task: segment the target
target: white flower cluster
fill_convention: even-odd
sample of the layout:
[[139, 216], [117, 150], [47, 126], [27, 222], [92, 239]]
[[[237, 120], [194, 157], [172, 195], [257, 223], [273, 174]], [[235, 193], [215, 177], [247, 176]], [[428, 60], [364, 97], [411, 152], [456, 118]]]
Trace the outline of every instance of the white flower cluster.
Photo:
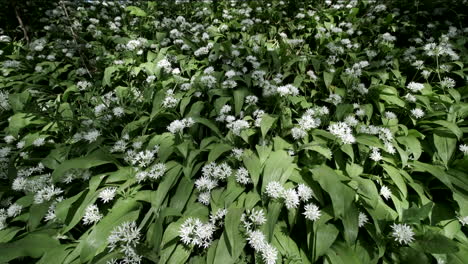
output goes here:
[[[390, 154], [395, 154], [396, 150], [392, 142], [394, 138], [393, 134], [390, 129], [382, 127], [372, 125], [366, 126], [368, 125], [360, 125], [358, 129], [359, 133], [361, 133], [373, 135], [378, 135], [379, 139], [383, 142], [385, 149], [386, 152]], [[391, 119], [392, 118], [396, 118], [395, 114], [391, 112], [386, 112], [385, 114], [387, 118]]]
[[242, 221], [244, 227], [247, 231], [251, 231], [264, 224], [266, 221], [265, 215], [262, 209], [256, 210], [257, 209], [253, 209], [251, 210], [246, 210], [246, 213], [241, 214], [241, 223]]
[[458, 219], [460, 223], [462, 226], [467, 225], [468, 225], [468, 216], [460, 217], [462, 216], [458, 217]]
[[468, 145], [466, 144], [462, 144], [459, 146], [459, 150], [462, 152], [463, 152], [464, 155], [468, 155]]
[[264, 263], [268, 264], [272, 264], [276, 263], [276, 261], [278, 253], [277, 249], [267, 242], [265, 237], [263, 233], [259, 230], [254, 230], [256, 231], [247, 231], [247, 236], [248, 234], [247, 240], [249, 244], [257, 253], [261, 254]]
[[107, 187], [100, 192], [98, 197], [102, 200], [103, 203], [107, 203], [113, 200], [115, 197], [117, 189], [116, 187]]
[[250, 128], [250, 124], [245, 120], [240, 119], [236, 120], [233, 120], [227, 119], [228, 123], [227, 123], [226, 127], [232, 131], [234, 135], [240, 136], [241, 132], [246, 129], [249, 128]]
[[391, 198], [392, 193], [390, 189], [387, 186], [383, 185], [380, 190], [380, 195], [382, 195], [387, 201], [390, 197]]
[[273, 181], [268, 183], [265, 190], [267, 195], [271, 198], [276, 199], [280, 198], [284, 199], [284, 202], [288, 210], [289, 209], [293, 209], [299, 206], [300, 201], [306, 202], [312, 198], [313, 192], [311, 188], [304, 184], [300, 184], [297, 186], [297, 190], [294, 188], [289, 189], [285, 189], [278, 181]]
[[244, 185], [246, 185], [252, 182], [251, 178], [250, 177], [247, 169], [243, 167], [240, 167], [237, 171], [235, 177], [236, 175], [236, 181], [241, 184]]
[[211, 190], [218, 186], [219, 181], [223, 181], [232, 174], [232, 169], [227, 163], [223, 163], [219, 165], [213, 162], [212, 162], [202, 167], [202, 176], [195, 181], [195, 185], [198, 191], [200, 192], [198, 200], [203, 204], [208, 205], [210, 202], [210, 196]]
[[361, 212], [359, 212], [358, 219], [358, 227], [362, 227], [367, 223], [368, 223], [369, 220], [366, 214]]
[[286, 84], [288, 85], [282, 86], [277, 87], [277, 93], [282, 97], [290, 95], [292, 96], [296, 96], [300, 93], [299, 92], [298, 88], [291, 84]]
[[87, 169], [71, 169], [67, 171], [66, 171], [61, 181], [67, 184], [71, 183], [73, 180], [78, 179], [88, 180], [91, 176], [91, 172]]
[[158, 61], [157, 66], [157, 68], [159, 68], [163, 70], [163, 71], [167, 73], [171, 73], [172, 71], [172, 66], [168, 59], [164, 58], [162, 60]]
[[414, 82], [410, 82], [407, 86], [407, 88], [413, 92], [413, 93], [420, 92], [423, 88], [424, 90], [424, 85], [421, 83]]
[[172, 108], [176, 107], [179, 101], [179, 99], [175, 98], [174, 95], [174, 90], [170, 89], [166, 91], [166, 96], [164, 100], [163, 101], [163, 107], [166, 108]]
[[94, 204], [90, 204], [92, 205], [88, 205], [85, 210], [85, 213], [82, 219], [84, 224], [87, 225], [95, 223], [99, 221], [103, 216], [99, 211], [99, 208]]
[[109, 248], [111, 252], [117, 248], [123, 253], [123, 259], [121, 263], [133, 264], [137, 264], [141, 263], [142, 257], [138, 255], [135, 249], [139, 242], [140, 236], [140, 230], [137, 226], [136, 222], [132, 221], [133, 222], [125, 222], [113, 229], [111, 233], [107, 239]]
[[317, 107], [309, 109], [306, 110], [306, 111], [298, 122], [299, 127], [295, 127], [291, 129], [291, 133], [294, 139], [298, 139], [303, 138], [307, 135], [307, 131], [310, 131], [311, 129], [316, 128], [321, 124], [320, 116], [328, 115], [329, 111], [329, 109], [325, 106], [321, 107]]
[[392, 235], [394, 237], [395, 241], [397, 241], [401, 244], [407, 244], [411, 243], [414, 239], [414, 233], [411, 227], [406, 224], [394, 224], [391, 226], [393, 230]]
[[64, 191], [63, 190], [57, 187], [56, 187], [52, 184], [53, 185], [48, 185], [38, 191], [37, 192], [34, 196], [34, 203], [36, 204], [40, 204], [44, 202], [52, 200], [53, 197], [58, 195], [62, 193]]
[[11, 109], [11, 107], [9, 101], [9, 95], [8, 91], [0, 91], [0, 113], [4, 111], [7, 111]]
[[360, 62], [353, 64], [353, 66], [351, 68], [347, 68], [345, 69], [345, 73], [352, 77], [357, 78], [359, 78], [362, 74], [362, 69], [370, 65], [368, 61], [360, 61]]
[[128, 150], [124, 158], [126, 162], [133, 166], [136, 173], [136, 179], [140, 182], [147, 180], [145, 179], [156, 180], [160, 178], [165, 174], [167, 168], [164, 163], [153, 163], [159, 150], [159, 146], [155, 146], [152, 150], [147, 150], [137, 151], [133, 150], [141, 148], [141, 142], [135, 142], [133, 145], [134, 149]]
[[23, 208], [24, 207], [16, 203], [12, 203], [6, 210], [2, 208], [1, 210], [0, 208], [0, 230], [2, 230], [6, 228], [7, 227], [7, 223], [6, 222], [8, 218], [13, 218], [19, 215], [21, 212]]
[[190, 127], [195, 123], [193, 119], [190, 116], [189, 118], [185, 118], [180, 120], [176, 120], [172, 122], [171, 123], [167, 128], [169, 132], [173, 133], [171, 134], [182, 133], [183, 129], [186, 128]]
[[411, 110], [411, 114], [417, 119], [419, 119], [423, 117], [424, 117], [425, 113], [421, 108], [415, 108]]
[[179, 235], [183, 243], [187, 245], [191, 245], [206, 248], [208, 248], [211, 243], [213, 238], [213, 234], [216, 229], [215, 224], [211, 222], [203, 223], [200, 219], [196, 218], [187, 218], [181, 226], [179, 230]]
[[330, 124], [328, 128], [329, 132], [336, 136], [345, 144], [350, 144], [355, 143], [356, 140], [353, 134], [352, 135], [352, 130], [350, 126], [344, 122], [336, 122], [338, 123]]

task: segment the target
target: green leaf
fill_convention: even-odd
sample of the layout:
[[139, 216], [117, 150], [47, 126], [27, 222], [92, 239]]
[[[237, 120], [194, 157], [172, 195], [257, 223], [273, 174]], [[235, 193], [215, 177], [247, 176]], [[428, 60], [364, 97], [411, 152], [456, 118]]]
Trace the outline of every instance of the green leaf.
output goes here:
[[242, 109], [244, 102], [245, 97], [249, 94], [249, 91], [246, 89], [238, 89], [233, 92], [234, 102], [235, 115], [238, 116], [240, 113]]
[[233, 147], [231, 145], [225, 144], [216, 144], [211, 150], [208, 156], [208, 158], [207, 162], [211, 162], [214, 161], [224, 153], [228, 151], [232, 150]]
[[59, 182], [66, 171], [73, 169], [88, 169], [97, 166], [105, 164], [111, 163], [115, 160], [111, 156], [101, 150], [98, 150], [86, 156], [64, 161], [64, 162], [59, 165], [52, 173], [52, 178], [54, 182]]
[[125, 8], [125, 10], [130, 12], [131, 15], [133, 15], [141, 17], [146, 17], [147, 15], [147, 13], [138, 7], [134, 6], [129, 6]]
[[450, 130], [457, 138], [458, 140], [462, 139], [463, 135], [463, 133], [461, 129], [454, 123], [443, 120], [435, 120], [437, 121], [432, 121], [432, 122]]
[[413, 164], [415, 171], [427, 172], [431, 174], [436, 178], [440, 180], [442, 183], [448, 187], [453, 190], [453, 186], [448, 174], [442, 169], [441, 168], [437, 166], [424, 163], [418, 161], [414, 161]]
[[80, 255], [80, 260], [84, 263], [90, 260], [103, 251], [107, 245], [107, 239], [113, 229], [118, 226], [127, 221], [133, 221], [137, 219], [139, 214], [139, 210], [135, 210], [139, 204], [133, 199], [119, 199], [114, 205], [108, 214], [101, 219], [91, 231], [89, 235], [85, 235], [80, 241], [82, 247]]
[[55, 248], [60, 245], [59, 241], [53, 238], [52, 238], [53, 230], [45, 230], [48, 231], [52, 231], [48, 233], [42, 231], [28, 234], [24, 237], [16, 241], [8, 243], [0, 243], [0, 262], [4, 263], [20, 257], [26, 257], [39, 258], [45, 253]]
[[111, 86], [112, 82], [111, 80], [112, 76], [113, 73], [119, 69], [115, 66], [110, 66], [105, 69], [102, 84], [105, 86]]
[[386, 164], [383, 164], [381, 165], [396, 185], [406, 199], [407, 195], [407, 187], [405, 182], [402, 176], [399, 172], [399, 170], [391, 166]]
[[325, 254], [330, 247], [335, 241], [339, 233], [339, 231], [335, 226], [331, 224], [321, 223], [315, 228], [314, 227], [315, 232], [314, 245], [315, 259], [312, 261], [314, 262], [321, 256]]
[[456, 242], [440, 234], [432, 233], [425, 233], [422, 237], [418, 237], [414, 244], [415, 249], [420, 250], [424, 252], [435, 254], [449, 254], [454, 253], [459, 251], [459, 249]]
[[0, 230], [0, 243], [4, 243], [8, 242], [15, 237], [16, 234], [20, 231], [24, 229], [24, 228], [17, 227], [13, 226], [2, 230]]
[[330, 168], [324, 165], [314, 169], [312, 169], [312, 172], [314, 180], [318, 181], [321, 187], [331, 196], [332, 202], [335, 217], [342, 217], [351, 207], [354, 199], [355, 193], [352, 189], [343, 183], [339, 180], [340, 176], [336, 172]]
[[434, 204], [431, 202], [426, 204], [420, 208], [418, 207], [414, 207], [407, 209], [403, 211], [403, 217], [402, 222], [409, 223], [420, 223], [418, 222], [427, 218], [428, 218]]
[[332, 82], [334, 77], [334, 73], [328, 72], [323, 72], [323, 76], [325, 85], [328, 90]]
[[218, 137], [222, 138], [223, 136], [218, 128], [214, 122], [205, 118], [199, 117], [193, 117], [193, 118], [195, 122], [203, 125], [211, 129], [211, 131], [215, 133]]
[[241, 222], [241, 217], [243, 210], [239, 208], [232, 208], [232, 207], [228, 209], [228, 212], [225, 217], [225, 228], [226, 237], [230, 246], [228, 249], [232, 258], [237, 259], [241, 254], [245, 244], [245, 240], [241, 234], [240, 230]]
[[274, 123], [276, 122], [277, 118], [275, 117], [273, 117], [267, 114], [264, 114], [262, 117], [262, 119], [260, 125], [262, 136], [264, 138]]
[[455, 138], [439, 136], [437, 133], [433, 134], [434, 142], [437, 152], [437, 154], [442, 160], [445, 166], [448, 167], [448, 164], [456, 148], [457, 141]]

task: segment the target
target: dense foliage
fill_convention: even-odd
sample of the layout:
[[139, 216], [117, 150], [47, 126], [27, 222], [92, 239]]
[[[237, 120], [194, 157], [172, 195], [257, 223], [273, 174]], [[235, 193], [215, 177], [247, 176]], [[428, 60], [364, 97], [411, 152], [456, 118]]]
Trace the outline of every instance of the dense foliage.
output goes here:
[[383, 1], [361, 0], [337, 1], [274, 1], [50, 1], [10, 2], [12, 12], [5, 12], [0, 31], [0, 183], [0, 263], [220, 263], [465, 263], [468, 258], [468, 128], [468, 50], [466, 1]]

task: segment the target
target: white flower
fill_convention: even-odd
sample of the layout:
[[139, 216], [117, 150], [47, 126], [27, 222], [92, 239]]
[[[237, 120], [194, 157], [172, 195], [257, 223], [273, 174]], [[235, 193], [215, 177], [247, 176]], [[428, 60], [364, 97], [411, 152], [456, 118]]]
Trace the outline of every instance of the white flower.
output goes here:
[[240, 136], [240, 133], [244, 130], [250, 127], [250, 124], [246, 121], [241, 119], [230, 122], [228, 120], [227, 128], [231, 129], [234, 134], [238, 136]]
[[411, 114], [417, 119], [418, 119], [422, 118], [425, 114], [425, 113], [422, 109], [418, 108], [413, 109], [411, 110]]
[[113, 251], [120, 243], [127, 246], [131, 246], [135, 247], [137, 245], [140, 238], [140, 230], [137, 226], [136, 222], [132, 221], [133, 222], [125, 222], [118, 226], [113, 229], [111, 233], [107, 239], [108, 243], [108, 247], [110, 248], [110, 251]]
[[312, 198], [313, 192], [311, 188], [306, 185], [301, 183], [297, 187], [297, 192], [300, 198], [300, 200], [305, 202]]
[[380, 195], [382, 195], [387, 201], [391, 196], [392, 194], [390, 190], [387, 186], [383, 185], [380, 190]]
[[99, 131], [95, 129], [89, 131], [83, 135], [83, 139], [84, 139], [90, 143], [91, 143], [97, 140], [97, 138], [101, 135], [100, 131]]
[[404, 97], [407, 101], [412, 103], [416, 102], [416, 98], [413, 94], [409, 93], [404, 96]]
[[283, 186], [278, 182], [276, 181], [271, 181], [273, 182], [269, 182], [265, 190], [268, 196], [275, 199], [281, 197], [284, 190]]
[[468, 225], [468, 216], [463, 216], [465, 217], [458, 217], [458, 219], [461, 224], [461, 225], [465, 226], [463, 225]]
[[305, 209], [304, 213], [302, 214], [304, 215], [306, 219], [308, 219], [312, 221], [315, 221], [319, 219], [321, 215], [321, 213], [319, 209], [319, 207], [312, 203], [305, 205], [304, 209]]
[[291, 129], [291, 133], [294, 139], [296, 140], [304, 138], [307, 136], [307, 132], [301, 128], [297, 127], [295, 127]]
[[210, 192], [208, 191], [204, 192], [202, 192], [199, 194], [198, 201], [203, 204], [205, 205], [209, 205], [210, 203], [210, 197], [211, 199]]
[[299, 90], [294, 86], [292, 84], [288, 84], [284, 86], [279, 86], [277, 89], [278, 94], [282, 97], [285, 96], [289, 95], [296, 96], [299, 94]]
[[45, 144], [45, 138], [41, 137], [36, 139], [35, 139], [32, 144], [37, 147], [41, 146]]
[[9, 144], [13, 143], [16, 139], [15, 137], [11, 135], [8, 135], [4, 137], [4, 141], [8, 144]]
[[232, 150], [232, 154], [236, 159], [240, 161], [242, 157], [244, 151], [243, 149], [235, 148], [233, 149]]
[[253, 224], [257, 225], [261, 225], [265, 223], [266, 223], [266, 219], [264, 213], [262, 209], [257, 210], [253, 209], [250, 212], [249, 219]]
[[358, 221], [358, 227], [362, 227], [363, 226], [367, 223], [369, 219], [368, 219], [367, 215], [361, 212], [359, 212]]
[[338, 123], [331, 124], [328, 128], [329, 132], [341, 139], [344, 144], [351, 144], [355, 142], [356, 140], [352, 133], [351, 127], [349, 127], [346, 123], [342, 122], [336, 122]]
[[396, 119], [397, 117], [395, 114], [395, 113], [388, 111], [386, 111], [385, 114], [385, 118], [390, 119]]
[[285, 200], [285, 204], [287, 209], [297, 208], [299, 204], [299, 197], [297, 193], [294, 189], [286, 189], [285, 191], [284, 189], [282, 196]]
[[105, 203], [106, 203], [113, 200], [115, 196], [117, 189], [116, 187], [110, 187], [106, 188], [99, 193], [99, 198]]
[[216, 228], [212, 223], [203, 223], [197, 218], [188, 218], [181, 226], [179, 230], [179, 236], [184, 244], [188, 245], [192, 245], [200, 247], [207, 248], [211, 243], [213, 234]]
[[265, 242], [265, 237], [263, 233], [259, 230], [255, 230], [255, 231], [248, 232], [248, 235], [247, 240], [249, 244], [254, 250], [258, 252], [262, 250], [265, 246], [265, 244], [267, 244], [266, 240]]
[[185, 118], [181, 120], [176, 120], [171, 123], [167, 128], [172, 134], [174, 134], [182, 132], [184, 128], [186, 128], [190, 127], [195, 123], [193, 119], [190, 116], [189, 118]]
[[245, 185], [251, 182], [248, 171], [246, 168], [242, 167], [238, 169], [236, 175], [236, 181], [241, 184]]
[[64, 191], [59, 188], [57, 188], [53, 185], [48, 185], [41, 189], [35, 194], [34, 199], [34, 203], [36, 204], [40, 204], [46, 201], [50, 201], [54, 195], [55, 196], [58, 195]]
[[8, 209], [7, 208], [7, 213], [8, 217], [15, 217], [19, 215], [21, 213], [23, 206], [22, 206], [18, 204], [14, 203], [15, 204], [10, 205]]
[[269, 244], [266, 244], [263, 248], [261, 252], [263, 261], [267, 264], [274, 264], [276, 261], [278, 252], [277, 252], [276, 248], [275, 248]]
[[414, 233], [411, 227], [405, 224], [393, 224], [392, 227], [393, 230], [392, 235], [395, 239], [395, 241], [397, 241], [401, 244], [407, 244], [411, 243], [414, 239]]
[[125, 112], [124, 113], [124, 108], [120, 107], [116, 107], [112, 109], [113, 114], [117, 117], [119, 117], [123, 116]]
[[98, 222], [103, 216], [99, 211], [98, 207], [94, 204], [90, 205], [85, 209], [85, 214], [82, 219], [84, 224], [87, 225]]
[[424, 90], [424, 84], [415, 82], [410, 82], [407, 86], [408, 89], [412, 91], [411, 92], [415, 93], [421, 91], [423, 88]]
[[468, 155], [468, 145], [464, 144], [462, 144], [459, 146], [459, 150], [462, 152], [463, 152], [464, 155]]
[[[228, 210], [226, 209], [218, 209], [214, 214], [210, 213], [210, 221], [213, 225], [215, 224], [219, 224], [217, 225], [222, 226], [224, 224], [222, 220], [228, 212]], [[220, 223], [217, 223], [218, 222]]]
[[382, 160], [382, 157], [379, 149], [375, 147], [372, 147], [372, 152], [370, 156], [370, 158], [374, 161], [378, 162], [378, 161]]

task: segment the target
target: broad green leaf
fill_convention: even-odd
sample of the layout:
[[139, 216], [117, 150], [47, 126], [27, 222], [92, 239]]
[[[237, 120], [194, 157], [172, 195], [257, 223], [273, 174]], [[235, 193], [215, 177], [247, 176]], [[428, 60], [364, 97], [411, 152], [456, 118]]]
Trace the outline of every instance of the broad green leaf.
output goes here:
[[138, 203], [133, 199], [119, 199], [114, 205], [108, 214], [101, 219], [84, 239], [79, 239], [82, 246], [80, 257], [81, 262], [87, 262], [104, 250], [108, 244], [107, 239], [113, 229], [125, 222], [130, 221], [134, 221], [138, 218], [139, 210], [134, 210], [138, 208]]
[[110, 155], [106, 153], [101, 150], [98, 150], [86, 156], [77, 158], [65, 161], [58, 166], [56, 168], [52, 173], [52, 178], [55, 182], [59, 182], [66, 171], [73, 169], [88, 169], [97, 166], [114, 162], [114, 158]]
[[22, 257], [26, 257], [39, 258], [48, 251], [52, 250], [60, 245], [59, 241], [52, 237], [53, 230], [45, 230], [45, 231], [29, 233], [24, 237], [20, 239], [13, 242], [7, 243], [0, 243], [0, 262], [8, 262], [17, 258]]
[[321, 256], [325, 254], [338, 237], [339, 231], [334, 225], [330, 224], [323, 223], [314, 228], [315, 231], [314, 236], [314, 245], [315, 259], [312, 261], [315, 261]]
[[232, 150], [233, 147], [231, 145], [225, 144], [216, 144], [211, 150], [208, 156], [208, 158], [207, 162], [211, 162], [216, 160], [218, 158], [224, 153], [228, 151]]
[[140, 8], [135, 6], [127, 6], [125, 9], [125, 10], [130, 12], [131, 15], [133, 15], [141, 17], [146, 17], [147, 15], [147, 13]]
[[413, 246], [417, 250], [429, 253], [438, 254], [448, 254], [457, 252], [459, 249], [456, 242], [440, 234], [432, 233], [429, 232], [418, 238]]
[[437, 154], [442, 160], [446, 167], [448, 167], [448, 164], [456, 148], [457, 140], [454, 138], [442, 136], [440, 136], [437, 133], [433, 134], [434, 142], [437, 152]]
[[234, 104], [234, 108], [236, 117], [237, 116], [239, 115], [242, 109], [244, 102], [245, 97], [249, 94], [249, 91], [246, 89], [237, 89], [233, 92]]
[[102, 84], [105, 86], [111, 86], [112, 82], [111, 77], [112, 79], [112, 74], [118, 70], [118, 67], [114, 66], [110, 66], [105, 69]]
[[224, 223], [224, 231], [226, 235], [227, 240], [230, 246], [229, 245], [228, 249], [232, 258], [233, 259], [237, 259], [241, 254], [245, 244], [246, 244], [245, 239], [241, 234], [240, 228], [241, 224], [241, 217], [243, 210], [239, 208], [232, 208], [232, 207], [228, 209], [228, 212], [225, 217]]
[[330, 168], [324, 165], [319, 167], [312, 170], [313, 177], [320, 185], [330, 196], [332, 200], [333, 210], [336, 217], [342, 217], [351, 207], [354, 199], [355, 193], [352, 189], [340, 181], [338, 174]]
[[262, 136], [264, 139], [266, 136], [266, 135], [274, 123], [276, 122], [277, 118], [275, 117], [273, 117], [267, 114], [262, 115], [262, 119], [260, 125]]

